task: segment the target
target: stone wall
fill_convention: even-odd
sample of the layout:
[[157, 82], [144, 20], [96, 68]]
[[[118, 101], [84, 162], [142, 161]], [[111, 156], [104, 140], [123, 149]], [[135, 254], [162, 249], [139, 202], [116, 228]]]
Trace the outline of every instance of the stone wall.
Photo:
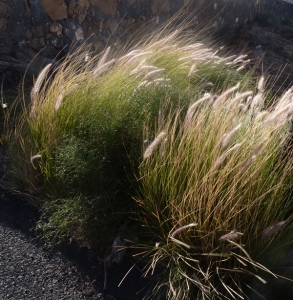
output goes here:
[[[193, 14], [197, 16], [194, 22], [200, 25], [208, 22], [216, 28], [223, 26], [232, 27], [246, 22], [254, 17], [257, 12], [266, 9], [275, 12], [285, 18], [291, 18], [293, 10], [293, 4], [279, 0], [275, 1], [269, 0], [147, 0], [0, 0], [0, 55], [7, 55], [15, 57], [23, 51], [29, 51], [33, 53], [37, 53], [42, 50], [42, 56], [54, 58], [58, 53], [67, 51], [69, 46], [74, 42], [78, 44], [87, 39], [99, 52], [107, 45], [115, 43], [119, 44], [132, 37], [133, 33], [139, 29], [151, 31], [156, 26], [165, 21], [181, 9], [187, 14]], [[3, 63], [0, 70], [4, 68]]]

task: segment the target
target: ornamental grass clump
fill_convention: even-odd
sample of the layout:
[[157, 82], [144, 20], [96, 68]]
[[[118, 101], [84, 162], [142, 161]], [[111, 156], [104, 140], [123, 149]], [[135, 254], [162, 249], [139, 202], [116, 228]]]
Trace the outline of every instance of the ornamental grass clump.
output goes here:
[[[244, 89], [249, 83], [251, 76], [241, 70], [246, 61], [244, 56], [221, 57], [218, 52], [200, 43], [194, 35], [184, 34], [183, 30], [171, 31], [166, 28], [160, 32], [135, 45], [116, 51], [108, 46], [102, 54], [96, 55], [86, 46], [71, 54], [62, 61], [47, 66], [40, 74], [31, 93], [31, 103], [25, 106], [23, 113], [15, 127], [11, 130], [10, 149], [11, 164], [10, 181], [15, 189], [38, 197], [34, 204], [39, 205], [43, 214], [38, 226], [45, 231], [45, 236], [58, 241], [60, 237], [71, 237], [89, 244], [101, 245], [101, 241], [110, 241], [129, 225], [129, 216], [137, 211], [136, 203], [132, 200], [137, 184], [136, 180], [137, 170], [141, 156], [141, 148], [145, 124], [158, 118], [162, 106], [167, 102], [170, 114], [175, 108], [181, 108], [184, 114], [192, 100], [205, 92], [219, 93], [241, 81], [239, 89]], [[155, 126], [149, 128], [150, 133], [158, 130]]]
[[[167, 294], [167, 299], [248, 299], [249, 290], [255, 290], [254, 280], [264, 285], [269, 277], [279, 278], [266, 266], [265, 257], [277, 257], [293, 241], [292, 204], [290, 193], [292, 186], [292, 171], [293, 159], [290, 153], [290, 144], [291, 134], [288, 125], [293, 113], [292, 98], [292, 88], [287, 92], [270, 107], [265, 109], [265, 94], [263, 90], [264, 79], [260, 78], [256, 91], [240, 91], [238, 84], [230, 87], [221, 93], [210, 93], [193, 99], [183, 118], [181, 109], [166, 113], [162, 110], [162, 124], [156, 134], [150, 136], [146, 130], [146, 138], [149, 142], [144, 149], [144, 155], [139, 170], [140, 195], [135, 199], [144, 213], [141, 220], [143, 236], [140, 246], [146, 250], [142, 254], [151, 260], [144, 274], [156, 274], [154, 288], [149, 295], [152, 300], [158, 295]], [[164, 131], [164, 139], [156, 140], [161, 136]], [[164, 147], [164, 152], [159, 151]]]

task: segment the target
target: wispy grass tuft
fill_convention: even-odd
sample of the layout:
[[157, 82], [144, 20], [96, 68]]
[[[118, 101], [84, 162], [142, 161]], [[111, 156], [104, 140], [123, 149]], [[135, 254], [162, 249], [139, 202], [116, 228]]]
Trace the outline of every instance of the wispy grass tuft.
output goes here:
[[85, 46], [67, 57], [57, 66], [49, 66], [41, 72], [34, 88], [32, 103], [24, 108], [22, 116], [10, 133], [10, 179], [15, 189], [38, 196], [42, 216], [38, 224], [45, 238], [52, 243], [73, 239], [90, 247], [110, 244], [118, 236], [138, 241], [145, 249], [145, 254], [151, 261], [144, 274], [158, 274], [158, 280], [149, 298], [165, 293], [168, 299], [245, 299], [245, 280], [252, 277], [264, 284], [263, 273], [272, 274], [260, 261], [264, 254], [280, 249], [292, 240], [291, 203], [287, 198], [291, 187], [292, 160], [286, 151], [287, 141], [285, 135], [287, 124], [293, 114], [292, 89], [285, 93], [276, 103], [266, 107], [265, 78], [253, 82], [250, 72], [243, 72], [246, 55], [220, 56], [222, 52], [200, 43], [197, 38], [181, 29], [173, 32], [166, 28], [140, 42], [115, 52], [109, 47], [97, 56]]
[[[144, 212], [144, 216], [141, 220], [144, 235], [140, 245], [145, 243], [145, 250], [151, 258], [144, 275], [156, 272], [156, 283], [148, 298], [153, 299], [164, 291], [169, 299], [248, 299], [246, 294], [251, 276], [261, 284], [266, 284], [266, 278], [279, 275], [272, 273], [263, 263], [263, 258], [284, 251], [293, 240], [292, 203], [288, 197], [292, 188], [292, 175], [293, 157], [283, 155], [287, 144], [285, 138], [291, 116], [288, 110], [283, 115], [283, 108], [289, 106], [293, 98], [286, 94], [264, 111], [263, 103], [259, 106], [245, 100], [248, 94], [237, 105], [231, 105], [239, 96], [239, 84], [211, 98], [198, 96], [183, 118], [181, 108], [172, 116], [162, 110], [161, 115], [165, 118], [163, 131], [167, 133], [164, 156], [160, 155], [159, 150], [155, 148], [148, 160], [142, 160], [139, 171], [140, 196], [136, 197], [137, 202]], [[260, 95], [265, 98], [263, 77], [256, 85], [253, 100]]]

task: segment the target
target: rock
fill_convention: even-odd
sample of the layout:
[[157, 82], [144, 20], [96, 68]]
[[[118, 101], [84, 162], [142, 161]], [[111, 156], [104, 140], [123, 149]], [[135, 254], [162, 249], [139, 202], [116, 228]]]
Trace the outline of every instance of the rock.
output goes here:
[[3, 18], [0, 18], [0, 29], [4, 29], [7, 25], [7, 20]]
[[26, 30], [24, 34], [25, 39], [28, 41], [32, 39], [33, 37], [33, 32], [32, 34], [31, 30], [27, 29]]
[[102, 12], [100, 8], [97, 6], [96, 6], [92, 8], [90, 12], [91, 12], [91, 16], [93, 21], [101, 21], [103, 18], [104, 17]]
[[37, 0], [29, 0], [31, 13], [31, 18], [33, 26], [38, 26], [47, 21], [48, 19], [48, 17], [43, 8], [41, 1]]
[[56, 21], [52, 21], [54, 22], [50, 23], [49, 30], [51, 33], [57, 34], [57, 36], [60, 36], [62, 33], [62, 25]]
[[80, 24], [85, 20], [89, 6], [89, 1], [87, 0], [83, 0], [77, 1], [79, 0], [71, 0], [68, 7], [68, 14], [71, 15], [75, 14], [79, 17], [77, 17], [79, 24]]
[[49, 16], [52, 20], [59, 20], [68, 18], [67, 7], [66, 2], [65, 4], [64, 0], [43, 0], [43, 6], [44, 10]]
[[8, 31], [0, 30], [0, 54], [10, 54], [10, 51], [11, 53], [13, 47], [13, 43], [11, 38], [7, 32]]
[[[143, 6], [144, 4], [143, 11], [143, 16], [146, 16], [144, 17], [149, 18], [151, 16], [152, 12], [151, 6], [149, 2], [150, 1], [145, 0], [147, 1], [144, 1]], [[174, 0], [170, 1], [172, 2]]]
[[105, 26], [110, 32], [112, 36], [116, 35], [117, 30], [118, 26], [118, 23], [116, 19], [114, 18], [109, 19], [106, 23]]
[[119, 2], [118, 7], [117, 5], [117, 10], [119, 14], [119, 16], [123, 18], [124, 17], [130, 17], [131, 12], [130, 11], [130, 7], [125, 3]]
[[152, 8], [152, 12], [155, 16], [155, 14], [168, 13], [170, 12], [170, 8], [169, 1], [167, 0], [154, 0], [151, 7]]
[[144, 8], [143, 4], [139, 2], [135, 3], [130, 7], [130, 14], [131, 18], [136, 19], [137, 19], [143, 14]]
[[109, 15], [113, 16], [116, 15], [118, 3], [118, 0], [106, 0], [108, 1], [102, 0], [90, 0], [91, 5], [95, 6], [99, 6], [101, 10], [104, 15]]
[[69, 18], [65, 20], [61, 20], [60, 23], [62, 26], [74, 31], [80, 26], [77, 21], [78, 20], [74, 20]]
[[19, 42], [23, 40], [25, 31], [25, 27], [23, 23], [23, 22], [15, 20], [14, 21], [13, 19], [8, 21], [8, 32], [13, 39]]
[[7, 15], [8, 9], [8, 5], [2, 2], [0, 2], [0, 16], [4, 16]]
[[133, 5], [136, 1], [137, 0], [127, 0], [127, 2], [129, 5]]
[[182, 1], [180, 0], [173, 0], [171, 1], [170, 2], [170, 11], [173, 15], [174, 14], [179, 11], [182, 7]]
[[27, 2], [23, 1], [15, 0], [11, 0], [8, 2], [9, 8], [9, 13], [10, 17], [21, 21], [26, 19], [29, 15], [29, 10], [27, 6], [24, 4]]
[[45, 45], [45, 43], [44, 38], [35, 38], [31, 40], [29, 44], [30, 48], [31, 48], [37, 52], [39, 52]]
[[81, 26], [80, 26], [76, 29], [75, 34], [75, 40], [78, 41], [84, 40], [84, 34], [83, 30]]
[[71, 41], [73, 41], [75, 37], [75, 31], [68, 28], [63, 27], [63, 33], [66, 38]]
[[63, 47], [64, 43], [63, 37], [54, 37], [51, 42], [56, 48], [61, 49]]

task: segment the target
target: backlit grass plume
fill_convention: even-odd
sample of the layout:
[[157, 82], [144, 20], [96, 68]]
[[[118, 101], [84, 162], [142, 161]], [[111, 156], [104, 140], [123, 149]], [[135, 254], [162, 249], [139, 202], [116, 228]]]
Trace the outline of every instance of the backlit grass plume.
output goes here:
[[[250, 102], [251, 93], [240, 92], [238, 84], [223, 92], [209, 96], [196, 97], [190, 105], [184, 118], [181, 110], [165, 115], [164, 125], [159, 131], [165, 133], [164, 155], [160, 155], [159, 146], [149, 154], [149, 146], [144, 150], [145, 156], [139, 168], [140, 197], [135, 198], [145, 214], [141, 221], [145, 236], [141, 244], [147, 240], [144, 254], [151, 259], [145, 274], [157, 273], [154, 290], [150, 292], [150, 299], [154, 299], [156, 295], [167, 293], [167, 299], [248, 299], [249, 290], [255, 288], [251, 284], [253, 278], [262, 285], [266, 284], [266, 278], [276, 276], [262, 263], [265, 257], [273, 257], [284, 250], [293, 241], [293, 227], [291, 219], [292, 205], [290, 194], [292, 187], [292, 167], [293, 159], [287, 144], [291, 134], [286, 133], [293, 111], [291, 90], [287, 92], [269, 108], [264, 108], [264, 102]], [[257, 92], [253, 92], [253, 100], [265, 96], [261, 87]], [[262, 77], [258, 86], [264, 85]]]

